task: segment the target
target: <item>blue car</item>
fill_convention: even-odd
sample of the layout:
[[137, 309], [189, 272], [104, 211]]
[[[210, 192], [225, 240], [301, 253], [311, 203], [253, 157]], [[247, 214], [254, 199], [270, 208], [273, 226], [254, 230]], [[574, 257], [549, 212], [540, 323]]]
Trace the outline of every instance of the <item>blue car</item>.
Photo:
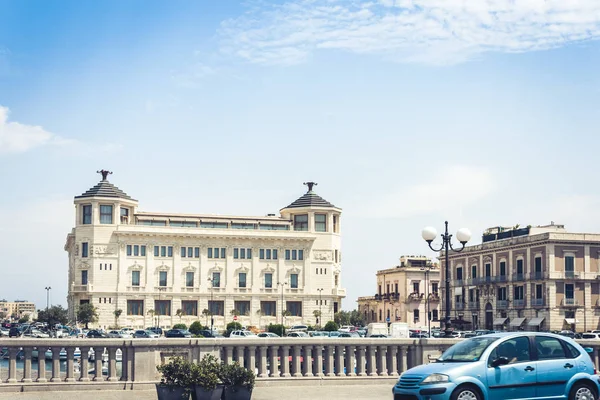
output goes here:
[[598, 400], [599, 380], [593, 363], [588, 353], [592, 349], [584, 349], [572, 339], [555, 334], [530, 332], [498, 333], [479, 336], [461, 341], [448, 349], [434, 363], [418, 366], [408, 370], [402, 374], [393, 389], [394, 400], [508, 400], [531, 399]]

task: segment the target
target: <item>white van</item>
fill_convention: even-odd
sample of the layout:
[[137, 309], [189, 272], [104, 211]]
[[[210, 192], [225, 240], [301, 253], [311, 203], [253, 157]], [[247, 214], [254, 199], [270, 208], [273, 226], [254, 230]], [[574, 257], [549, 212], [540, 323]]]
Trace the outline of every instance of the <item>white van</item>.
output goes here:
[[367, 332], [366, 337], [369, 337], [373, 335], [386, 335], [386, 337], [389, 333], [388, 330], [387, 323], [369, 323], [367, 327]]
[[395, 322], [390, 324], [390, 336], [396, 338], [409, 338], [410, 334], [409, 335], [409, 330], [408, 323], [402, 322]]

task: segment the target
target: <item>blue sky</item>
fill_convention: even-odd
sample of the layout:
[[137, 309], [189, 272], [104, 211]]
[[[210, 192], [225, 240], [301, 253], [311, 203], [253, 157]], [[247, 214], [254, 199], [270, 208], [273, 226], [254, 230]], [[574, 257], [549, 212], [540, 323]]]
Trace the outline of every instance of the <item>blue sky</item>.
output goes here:
[[497, 225], [564, 223], [570, 231], [598, 231], [600, 196], [595, 165], [599, 146], [600, 66], [600, 4], [593, 0], [568, 1], [548, 0], [465, 2], [461, 0], [361, 0], [215, 1], [160, 2], [156, 1], [46, 2], [0, 0], [0, 175], [4, 196], [0, 196], [0, 241], [4, 248], [0, 297], [28, 299], [45, 304], [45, 285], [53, 286], [53, 302], [66, 304], [67, 259], [63, 241], [74, 222], [72, 198], [97, 183], [96, 169], [114, 170], [111, 181], [140, 201], [141, 210], [254, 215], [275, 212], [304, 193], [303, 181], [315, 180], [318, 193], [343, 209], [343, 285], [349, 289], [344, 308], [354, 308], [356, 297], [375, 291], [374, 271], [395, 265], [402, 254], [431, 254], [420, 238], [421, 227], [432, 224], [440, 229], [447, 218], [453, 230], [469, 226], [477, 243], [484, 228]]

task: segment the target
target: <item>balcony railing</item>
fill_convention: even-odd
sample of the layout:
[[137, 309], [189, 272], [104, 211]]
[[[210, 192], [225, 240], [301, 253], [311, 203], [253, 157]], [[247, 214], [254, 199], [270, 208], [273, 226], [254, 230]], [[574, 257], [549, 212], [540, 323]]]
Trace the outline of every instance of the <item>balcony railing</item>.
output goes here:
[[424, 293], [412, 292], [414, 293], [410, 293], [407, 297], [407, 303], [414, 302], [420, 302], [424, 297]]
[[564, 274], [565, 279], [574, 279], [579, 278], [579, 273], [578, 273], [574, 271], [565, 271]]
[[429, 296], [429, 301], [432, 302], [438, 302], [440, 301], [440, 297], [439, 297], [438, 293], [430, 293]]
[[468, 302], [469, 309], [474, 310], [478, 310], [480, 307], [480, 303], [477, 301], [472, 301]]
[[513, 300], [513, 305], [516, 307], [524, 307], [525, 305], [525, 300], [523, 299], [517, 299]]
[[545, 306], [544, 298], [532, 298], [531, 301], [531, 305], [535, 307]]
[[522, 273], [518, 273], [514, 275], [513, 276], [513, 281], [523, 281], [525, 279], [525, 275]]
[[507, 276], [505, 275], [500, 275], [496, 277], [496, 282], [506, 282], [507, 280]]
[[71, 286], [72, 290], [72, 292], [88, 292], [92, 291], [92, 285], [90, 284], [86, 284], [84, 285], [73, 285]]
[[455, 281], [454, 279], [453, 285], [456, 286], [463, 286], [465, 282], [464, 280], [460, 279], [456, 279]]
[[579, 305], [579, 303], [577, 299], [573, 298], [564, 298], [562, 301], [561, 305], [565, 307], [578, 307]]
[[458, 310], [464, 310], [465, 308], [465, 303], [462, 303], [460, 302], [455, 304], [455, 309]]
[[506, 309], [508, 306], [508, 301], [506, 300], [497, 300], [496, 303], [496, 308], [499, 309]]

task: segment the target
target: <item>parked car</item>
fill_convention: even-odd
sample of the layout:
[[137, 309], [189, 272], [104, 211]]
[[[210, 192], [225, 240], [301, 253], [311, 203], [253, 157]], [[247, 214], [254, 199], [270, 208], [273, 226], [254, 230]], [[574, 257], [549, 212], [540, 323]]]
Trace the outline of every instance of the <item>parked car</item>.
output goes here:
[[223, 336], [214, 331], [211, 332], [210, 330], [200, 330], [198, 334], [200, 336], [206, 338], [222, 338]]
[[333, 331], [329, 332], [329, 338], [333, 338], [340, 337], [338, 336], [342, 333], [338, 331]]
[[388, 336], [384, 334], [373, 334], [375, 335], [371, 335], [370, 338], [387, 338]]
[[341, 333], [337, 336], [340, 338], [360, 338], [360, 335], [355, 331], [351, 332], [339, 332]]
[[263, 338], [279, 338], [280, 336], [272, 332], [261, 332], [256, 336]]
[[145, 329], [151, 331], [160, 336], [164, 335], [163, 334], [163, 329], [159, 327], [150, 327]]
[[306, 338], [311, 337], [305, 332], [300, 331], [296, 331], [294, 332], [289, 332], [287, 335], [287, 337], [304, 338]]
[[394, 399], [420, 399], [434, 393], [437, 400], [464, 399], [474, 400], [495, 399], [533, 399], [552, 398], [597, 400], [600, 389], [593, 362], [587, 353], [593, 349], [585, 349], [572, 339], [563, 336], [536, 332], [490, 334], [463, 340], [449, 348], [433, 363], [421, 365], [410, 369], [402, 374], [393, 389]]
[[184, 329], [172, 329], [165, 332], [165, 337], [170, 338], [190, 338], [193, 336], [192, 335], [188, 330]]
[[15, 337], [21, 337], [23, 334], [20, 328], [18, 327], [11, 327], [9, 331], [9, 336], [10, 338]]
[[350, 325], [343, 325], [345, 326], [341, 326], [338, 330], [340, 332], [349, 332], [355, 330], [355, 327]]
[[50, 334], [46, 332], [36, 329], [31, 329], [29, 332], [28, 336], [32, 337], [33, 338], [50, 338]]
[[130, 333], [116, 330], [112, 330], [107, 333], [109, 338], [131, 338], [132, 336]]
[[86, 336], [88, 338], [108, 338], [109, 336], [105, 333], [98, 330], [89, 330]]
[[325, 331], [310, 331], [308, 333], [310, 337], [329, 337], [329, 332]]
[[230, 338], [256, 338], [259, 337], [255, 334], [249, 331], [241, 330], [234, 330], [236, 331], [232, 331], [230, 335]]
[[133, 336], [135, 338], [159, 338], [160, 336], [156, 333], [152, 331], [148, 330], [136, 330]]
[[0, 329], [0, 336], [9, 336], [10, 329], [9, 328], [5, 328], [3, 327], [1, 328]]
[[308, 326], [304, 325], [295, 325], [286, 331], [289, 332], [307, 332], [308, 330]]
[[600, 339], [600, 333], [583, 333], [581, 339]]

